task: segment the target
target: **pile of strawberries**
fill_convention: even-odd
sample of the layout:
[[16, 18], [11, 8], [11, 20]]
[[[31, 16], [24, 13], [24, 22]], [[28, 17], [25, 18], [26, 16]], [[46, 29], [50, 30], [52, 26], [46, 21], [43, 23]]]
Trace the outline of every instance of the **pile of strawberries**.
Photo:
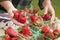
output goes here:
[[[43, 23], [42, 24], [43, 20], [49, 21], [47, 20], [51, 20], [51, 17], [47, 14], [46, 14], [42, 17], [37, 15], [40, 15], [38, 13], [39, 9], [38, 8], [34, 8], [32, 11], [27, 8], [23, 9], [25, 10], [15, 11], [14, 12], [14, 17], [13, 18], [17, 20], [19, 23], [26, 24], [26, 23], [28, 20], [29, 19], [30, 20], [29, 23], [30, 24], [34, 25], [38, 27], [39, 26], [40, 28], [40, 23], [42, 26]], [[57, 37], [60, 36], [60, 31], [58, 30], [53, 30], [55, 31], [51, 32], [49, 26], [46, 26], [42, 27], [42, 31], [46, 38], [46, 36], [48, 36], [53, 40], [56, 38], [56, 35]], [[9, 27], [5, 30], [6, 32], [6, 37], [2, 39], [5, 40], [22, 40], [20, 39], [19, 39], [18, 35], [14, 30], [13, 28]], [[23, 25], [21, 29], [23, 29], [19, 31], [19, 33], [26, 37], [29, 37], [33, 35], [31, 31], [30, 30], [30, 26], [25, 25], [24, 27]]]
[[42, 32], [45, 37], [48, 37], [53, 40], [56, 38], [60, 37], [60, 30], [56, 29], [51, 32], [49, 26], [46, 26], [42, 28]]
[[[38, 11], [38, 9], [36, 8], [32, 9], [34, 10], [32, 11], [27, 8], [23, 9], [25, 10], [15, 11], [14, 14], [14, 18], [19, 22], [23, 24], [25, 24], [27, 20], [27, 18], [26, 14], [31, 15], [35, 15]], [[36, 17], [37, 16], [32, 17], [34, 16], [31, 16], [31, 20], [33, 21], [37, 19], [35, 19]]]
[[27, 8], [23, 9], [25, 10], [15, 11], [14, 14], [14, 18], [19, 22], [23, 24], [27, 24], [26, 23], [28, 20], [29, 18], [30, 22], [28, 22], [35, 25], [39, 25], [41, 21], [42, 22], [44, 20], [48, 21], [48, 20], [52, 19], [50, 18], [52, 17], [47, 14], [46, 14], [42, 17], [37, 15], [40, 15], [38, 13], [39, 9], [38, 8], [34, 8], [32, 11]]
[[29, 37], [33, 35], [31, 31], [29, 26], [23, 26], [21, 31], [18, 32], [26, 37]]
[[30, 32], [30, 27], [28, 26], [24, 26], [20, 29], [23, 29], [17, 33], [12, 27], [8, 27], [6, 30], [5, 29], [6, 35], [3, 39], [4, 40], [21, 40], [21, 39], [18, 35], [18, 33], [26, 37], [29, 37], [33, 35], [31, 31]]
[[19, 40], [17, 39], [21, 40], [18, 38], [18, 35], [14, 30], [13, 28], [9, 27], [5, 30], [6, 34], [6, 36], [2, 39], [5, 40]]

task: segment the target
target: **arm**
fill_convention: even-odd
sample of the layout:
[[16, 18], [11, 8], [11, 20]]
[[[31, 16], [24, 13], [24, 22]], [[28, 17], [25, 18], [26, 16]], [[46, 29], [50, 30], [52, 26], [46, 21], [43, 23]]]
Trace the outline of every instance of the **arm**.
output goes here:
[[2, 6], [7, 10], [8, 14], [12, 14], [12, 15], [9, 16], [12, 17], [13, 15], [13, 13], [12, 12], [15, 8], [14, 7], [10, 1], [2, 1], [4, 2], [0, 2], [1, 7]]
[[44, 14], [47, 14], [49, 11], [52, 15], [51, 21], [54, 21], [55, 16], [55, 12], [53, 6], [52, 8], [51, 0], [44, 0], [43, 4], [44, 8]]
[[18, 25], [22, 25], [22, 24], [16, 21], [13, 17], [14, 16], [13, 11], [16, 10], [15, 8], [10, 1], [2, 1], [4, 2], [0, 2], [0, 5], [4, 7], [7, 11], [9, 16], [14, 23]]

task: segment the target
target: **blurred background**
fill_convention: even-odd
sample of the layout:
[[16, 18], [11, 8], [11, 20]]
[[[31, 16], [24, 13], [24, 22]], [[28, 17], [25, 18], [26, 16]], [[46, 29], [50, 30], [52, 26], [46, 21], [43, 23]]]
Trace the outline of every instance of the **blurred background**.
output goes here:
[[[60, 20], [60, 0], [52, 0], [52, 4], [55, 10], [56, 17], [57, 16]], [[38, 5], [38, 0], [32, 0], [32, 4], [34, 8], [35, 7], [39, 8]], [[41, 10], [38, 12], [42, 14], [42, 11]], [[2, 11], [0, 10], [0, 12], [4, 12]]]
[[[57, 16], [60, 20], [60, 0], [52, 0], [52, 4], [55, 10], [56, 17]], [[39, 9], [38, 4], [38, 0], [32, 0], [32, 4], [34, 7], [38, 7]], [[42, 13], [41, 9], [39, 12]]]

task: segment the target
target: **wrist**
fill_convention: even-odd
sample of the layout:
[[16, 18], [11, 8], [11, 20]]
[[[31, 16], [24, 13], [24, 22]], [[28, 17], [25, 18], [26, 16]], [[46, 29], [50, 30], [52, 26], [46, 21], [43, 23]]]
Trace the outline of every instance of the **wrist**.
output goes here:
[[17, 11], [17, 9], [16, 8], [12, 8], [11, 10], [11, 8], [7, 10], [9, 12], [10, 11], [14, 12], [12, 11]]

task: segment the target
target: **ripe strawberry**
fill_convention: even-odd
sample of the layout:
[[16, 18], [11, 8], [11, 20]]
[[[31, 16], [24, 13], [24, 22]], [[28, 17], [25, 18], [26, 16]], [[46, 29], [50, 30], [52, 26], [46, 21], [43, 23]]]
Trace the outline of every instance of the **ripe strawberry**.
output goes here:
[[30, 27], [28, 26], [23, 26], [22, 30], [24, 30], [22, 31], [26, 33], [30, 32]]
[[19, 16], [24, 16], [25, 14], [23, 13], [26, 13], [22, 10], [19, 11]]
[[35, 16], [30, 16], [30, 18], [32, 22], [36, 21], [37, 17]]
[[5, 40], [11, 40], [10, 36], [8, 34], [5, 38]]
[[55, 39], [55, 36], [53, 32], [50, 32], [46, 35], [49, 37], [53, 40]]
[[54, 40], [55, 38], [55, 36], [52, 32], [51, 34], [51, 39]]
[[29, 26], [23, 26], [22, 31], [24, 36], [28, 37], [29, 36], [30, 28]]
[[46, 26], [42, 28], [42, 32], [46, 33], [50, 32], [50, 30], [49, 26]]
[[16, 37], [17, 35], [17, 33], [10, 27], [9, 26], [6, 30], [6, 33], [11, 36]]
[[20, 16], [18, 20], [20, 23], [25, 24], [27, 19], [26, 16]]
[[60, 30], [57, 30], [57, 29], [52, 32], [56, 35], [60, 35]]
[[43, 21], [43, 18], [42, 17], [38, 19], [42, 20], [40, 21]]
[[29, 13], [30, 14], [34, 13], [30, 10]]
[[29, 9], [27, 8], [25, 8], [25, 12], [29, 13]]
[[34, 8], [33, 11], [34, 15], [35, 14], [37, 13], [39, 9], [38, 8]]
[[45, 20], [50, 20], [52, 18], [47, 14], [45, 14], [43, 18]]
[[18, 12], [14, 12], [14, 18], [17, 20], [19, 16], [19, 13]]
[[39, 18], [37, 19], [39, 22], [43, 21], [43, 18]]

